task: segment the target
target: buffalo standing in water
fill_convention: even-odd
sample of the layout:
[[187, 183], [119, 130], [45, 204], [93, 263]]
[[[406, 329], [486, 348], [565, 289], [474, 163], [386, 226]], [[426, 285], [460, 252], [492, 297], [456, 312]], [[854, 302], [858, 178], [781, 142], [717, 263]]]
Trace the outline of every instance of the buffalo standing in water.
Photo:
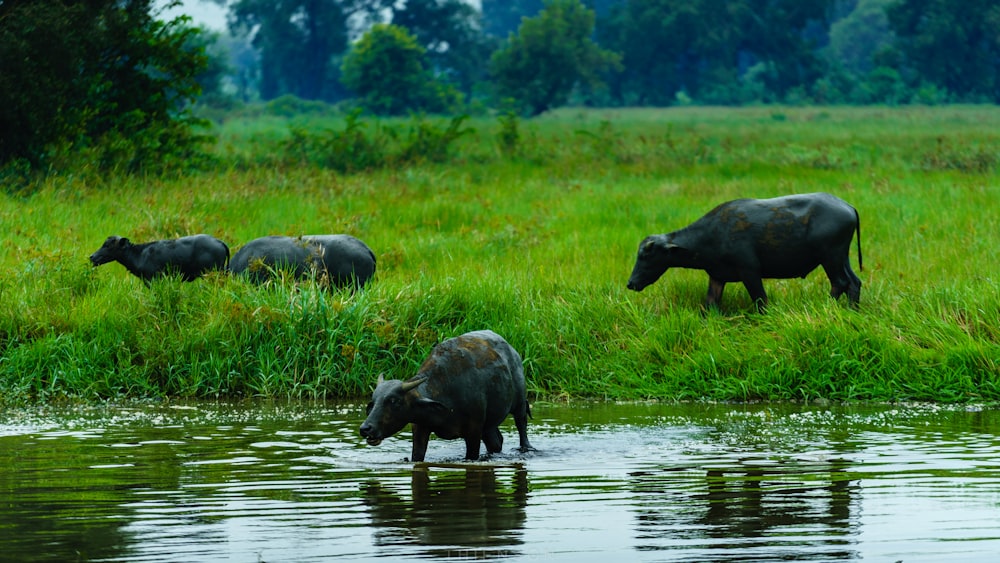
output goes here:
[[141, 279], [148, 285], [151, 280], [169, 274], [179, 274], [184, 281], [193, 281], [208, 271], [225, 269], [229, 256], [229, 248], [225, 243], [209, 235], [201, 234], [166, 240], [160, 240], [138, 244], [133, 243], [127, 238], [116, 236], [109, 236], [102, 246], [89, 257], [94, 267], [113, 261], [119, 262], [130, 272]]
[[374, 274], [377, 261], [372, 250], [362, 241], [351, 235], [314, 235], [297, 237], [279, 236], [270, 236], [254, 239], [238, 250], [230, 262], [230, 270], [235, 274], [242, 274], [255, 283], [261, 283], [268, 280], [275, 269], [288, 270], [295, 278], [304, 278], [313, 275], [320, 277], [327, 276], [331, 285], [338, 287], [352, 285], [359, 288], [365, 285]]
[[742, 282], [760, 312], [766, 308], [767, 299], [762, 278], [802, 278], [821, 265], [831, 282], [831, 296], [835, 299], [846, 292], [852, 305], [856, 307], [860, 299], [861, 281], [851, 268], [849, 257], [850, 243], [856, 231], [859, 267], [862, 268], [859, 214], [853, 207], [837, 197], [824, 193], [814, 193], [758, 200], [741, 199], [723, 203], [686, 228], [670, 233], [650, 236], [641, 241], [636, 262], [627, 286], [631, 290], [640, 291], [657, 280], [671, 267], [702, 269], [710, 276], [706, 306], [717, 307], [727, 282]]
[[466, 460], [479, 459], [480, 442], [484, 443], [489, 453], [501, 452], [503, 439], [498, 427], [509, 413], [513, 416], [519, 435], [521, 452], [532, 449], [527, 437], [527, 420], [530, 414], [521, 357], [504, 339], [491, 330], [471, 332], [445, 341], [435, 347], [413, 378], [406, 381], [380, 379], [368, 407], [368, 416], [360, 428], [360, 434], [372, 446], [402, 430], [408, 423], [412, 424], [412, 462], [423, 461], [431, 432], [446, 440], [463, 438], [466, 445]]

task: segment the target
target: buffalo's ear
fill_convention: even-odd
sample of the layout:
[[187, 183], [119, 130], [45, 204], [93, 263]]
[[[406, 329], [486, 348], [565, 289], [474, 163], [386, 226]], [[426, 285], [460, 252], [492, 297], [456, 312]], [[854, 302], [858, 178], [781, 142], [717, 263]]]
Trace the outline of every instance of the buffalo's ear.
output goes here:
[[118, 238], [117, 245], [122, 248], [128, 247], [130, 243], [129, 239], [125, 237]]
[[663, 253], [669, 253], [681, 247], [665, 240], [665, 237], [658, 237], [652, 236], [647, 238], [641, 246], [640, 251], [641, 254]]
[[684, 261], [689, 259], [694, 255], [689, 248], [671, 243], [667, 243], [664, 247], [665, 256], [673, 262]]
[[645, 239], [640, 245], [639, 254], [641, 256], [647, 256], [653, 254], [657, 252], [659, 246], [658, 242], [655, 237], [650, 236]]
[[431, 399], [422, 397], [415, 401], [414, 408], [425, 417], [434, 417], [446, 415], [449, 411], [448, 407], [442, 403]]

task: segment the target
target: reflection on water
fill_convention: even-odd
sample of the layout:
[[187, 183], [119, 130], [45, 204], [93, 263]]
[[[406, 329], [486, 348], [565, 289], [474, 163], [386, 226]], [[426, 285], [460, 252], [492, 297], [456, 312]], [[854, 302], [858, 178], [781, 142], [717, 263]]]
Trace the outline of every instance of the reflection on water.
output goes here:
[[[430, 464], [420, 463], [412, 470], [409, 491], [372, 478], [363, 485], [363, 501], [369, 506], [374, 545], [381, 547], [391, 546], [394, 552], [430, 556], [490, 558], [518, 554], [516, 547], [522, 543], [521, 532], [526, 516], [528, 485], [527, 471], [521, 465], [511, 468], [480, 466], [461, 467], [458, 463], [442, 471]], [[419, 546], [412, 549], [402, 549], [403, 546]]]
[[0, 416], [0, 559], [19, 561], [301, 561], [399, 559], [515, 560], [782, 561], [786, 560], [993, 561], [1000, 542], [1000, 412], [987, 409], [915, 407], [814, 408], [790, 406], [635, 405], [587, 404], [572, 406], [537, 405], [529, 431], [537, 453], [505, 452], [477, 462], [463, 462], [464, 444], [433, 439], [427, 463], [407, 464], [408, 436], [368, 448], [355, 434], [364, 414], [361, 405], [282, 406], [193, 404], [185, 406], [10, 411]]
[[[819, 464], [784, 464], [780, 467], [754, 467], [685, 471], [683, 476], [673, 471], [642, 471], [633, 474], [635, 491], [638, 501], [636, 536], [639, 550], [678, 552], [677, 558], [691, 559], [696, 551], [695, 560], [812, 560], [823, 561], [856, 559], [859, 555], [852, 546], [858, 518], [851, 513], [858, 506], [854, 499], [860, 489], [845, 470], [846, 462], [840, 460]], [[678, 503], [702, 504], [699, 510], [677, 510]], [[674, 537], [684, 541], [662, 542], [664, 536]], [[678, 488], [678, 481], [687, 482]]]

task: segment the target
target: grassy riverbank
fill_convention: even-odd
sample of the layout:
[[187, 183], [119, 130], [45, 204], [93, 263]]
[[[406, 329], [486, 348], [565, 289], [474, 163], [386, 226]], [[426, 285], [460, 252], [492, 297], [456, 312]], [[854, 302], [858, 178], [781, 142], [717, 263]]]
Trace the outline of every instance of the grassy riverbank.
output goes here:
[[[298, 161], [286, 121], [275, 118], [236, 119], [222, 126], [217, 169], [167, 178], [94, 180], [94, 173], [50, 178], [35, 191], [3, 196], [0, 211], [3, 250], [0, 256], [0, 403], [132, 397], [362, 397], [380, 372], [402, 378], [413, 372], [436, 341], [469, 330], [490, 327], [506, 337], [525, 357], [530, 389], [536, 396], [738, 400], [1000, 400], [1000, 109], [989, 107], [937, 108], [786, 108], [569, 111], [505, 127], [493, 119], [470, 120], [436, 159], [400, 158], [394, 165], [344, 175], [316, 160], [316, 146], [303, 139]], [[641, 238], [683, 227], [723, 200], [811, 191], [831, 191], [860, 209], [864, 258], [862, 305], [856, 312], [828, 298], [828, 282], [820, 269], [804, 280], [765, 280], [772, 306], [766, 315], [756, 315], [741, 285], [727, 288], [721, 313], [701, 313], [707, 278], [703, 272], [674, 269], [641, 294], [624, 289]], [[322, 292], [310, 283], [258, 288], [221, 275], [187, 284], [167, 279], [148, 288], [115, 263], [92, 270], [86, 258], [112, 233], [140, 241], [198, 233], [214, 234], [236, 248], [265, 234], [351, 233], [365, 240], [378, 254], [378, 272], [371, 286], [359, 294]], [[345, 126], [334, 118], [292, 119], [291, 125], [305, 131]], [[396, 123], [398, 143], [415, 125]], [[361, 134], [377, 137], [371, 124]]]

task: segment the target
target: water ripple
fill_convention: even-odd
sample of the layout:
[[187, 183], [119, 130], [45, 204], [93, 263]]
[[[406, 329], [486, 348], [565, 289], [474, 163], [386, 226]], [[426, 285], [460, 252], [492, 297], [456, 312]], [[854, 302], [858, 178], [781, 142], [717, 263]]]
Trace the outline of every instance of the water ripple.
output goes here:
[[520, 453], [509, 449], [517, 436], [509, 422], [503, 429], [508, 449], [483, 461], [465, 462], [463, 442], [432, 439], [427, 463], [411, 464], [408, 432], [370, 448], [356, 434], [364, 412], [359, 405], [307, 405], [271, 406], [198, 404], [165, 406], [0, 412], [1, 549], [6, 556], [25, 561], [214, 561], [221, 560], [306, 561], [435, 558], [570, 561], [589, 560], [694, 561], [876, 560], [883, 561], [993, 560], [1000, 542], [1000, 415], [994, 410], [928, 406], [823, 408], [767, 406], [599, 404], [574, 406], [537, 405], [529, 431], [537, 452]]

